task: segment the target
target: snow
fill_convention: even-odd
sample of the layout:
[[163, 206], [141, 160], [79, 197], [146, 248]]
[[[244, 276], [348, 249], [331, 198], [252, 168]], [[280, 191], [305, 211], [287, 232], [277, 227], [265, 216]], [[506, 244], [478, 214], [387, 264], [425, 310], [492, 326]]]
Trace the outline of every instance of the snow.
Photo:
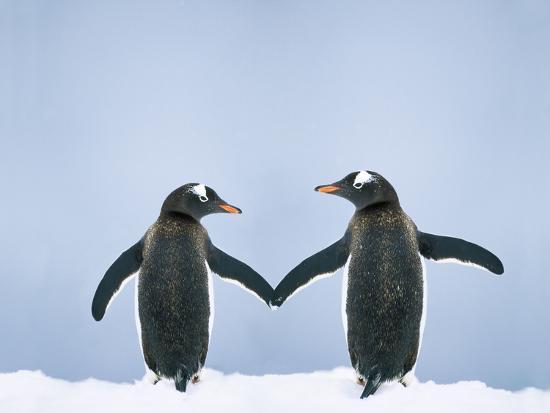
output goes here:
[[340, 412], [438, 412], [550, 412], [550, 390], [545, 391], [531, 388], [516, 392], [489, 388], [484, 383], [473, 381], [444, 385], [432, 382], [414, 383], [406, 389], [399, 384], [384, 384], [375, 395], [365, 400], [359, 399], [362, 388], [356, 384], [353, 371], [348, 368], [338, 368], [333, 371], [286, 375], [249, 376], [238, 374], [226, 375], [206, 368], [199, 384], [189, 386], [187, 394], [178, 393], [171, 382], [163, 381], [154, 386], [144, 380], [129, 384], [120, 384], [90, 379], [79, 382], [69, 382], [48, 377], [38, 371], [22, 371], [0, 374], [0, 409], [1, 413], [22, 412], [117, 412], [126, 411], [134, 413], [147, 412], [262, 412]]

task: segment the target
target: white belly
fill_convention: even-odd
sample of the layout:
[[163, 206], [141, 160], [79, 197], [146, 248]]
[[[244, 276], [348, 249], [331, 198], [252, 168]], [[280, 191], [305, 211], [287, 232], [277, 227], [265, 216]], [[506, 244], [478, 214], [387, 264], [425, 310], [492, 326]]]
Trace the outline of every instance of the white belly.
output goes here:
[[211, 338], [213, 326], [215, 310], [214, 298], [213, 279], [213, 273], [208, 265], [207, 261], [205, 259], [205, 265], [207, 270], [208, 278], [209, 305], [210, 309], [209, 319], [208, 323], [209, 333], [209, 343]]
[[159, 378], [156, 373], [149, 369], [145, 361], [143, 347], [142, 336], [141, 323], [139, 313], [139, 293], [138, 295], [139, 287], [139, 279], [140, 275], [138, 271], [138, 273], [135, 277], [135, 293], [134, 308], [135, 320], [136, 328], [140, 345], [140, 349], [141, 351], [145, 369], [146, 376], [146, 380], [153, 384], [156, 383]]
[[350, 255], [343, 269], [342, 293], [341, 312], [342, 321], [345, 335], [346, 344], [347, 346], [347, 332], [348, 328], [347, 311], [346, 311], [348, 291], [349, 273], [349, 264], [351, 260], [351, 255]]
[[420, 353], [423, 336], [425, 325], [427, 313], [427, 302], [428, 296], [427, 283], [426, 268], [425, 263], [423, 257], [419, 255], [422, 267], [423, 291], [423, 303], [421, 320], [420, 325], [419, 338], [419, 342], [416, 362], [412, 370], [414, 372], [418, 358], [418, 356]]
[[142, 353], [142, 358], [143, 356], [143, 349], [142, 338], [141, 325], [139, 313], [139, 293], [138, 295], [139, 287], [139, 282], [140, 274], [138, 273], [135, 277], [135, 290], [134, 311], [136, 328], [140, 344], [140, 348]]

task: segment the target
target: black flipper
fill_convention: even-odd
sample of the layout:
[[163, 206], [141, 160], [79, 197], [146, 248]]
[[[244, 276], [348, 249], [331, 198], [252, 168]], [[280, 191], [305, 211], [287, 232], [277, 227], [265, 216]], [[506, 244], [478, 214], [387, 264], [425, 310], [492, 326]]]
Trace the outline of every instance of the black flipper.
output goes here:
[[495, 274], [499, 275], [504, 272], [503, 265], [499, 258], [489, 251], [477, 245], [461, 239], [430, 234], [417, 231], [417, 237], [419, 245], [419, 251], [425, 258], [437, 261], [443, 260], [454, 259], [466, 264], [473, 264], [484, 268]]
[[224, 281], [235, 282], [240, 286], [254, 295], [263, 301], [269, 306], [271, 297], [273, 293], [273, 289], [269, 283], [259, 274], [247, 265], [222, 251], [209, 242], [208, 254], [207, 261], [208, 265], [212, 271], [220, 276]]
[[282, 305], [286, 300], [298, 290], [317, 280], [320, 276], [333, 273], [345, 265], [349, 255], [349, 247], [350, 237], [347, 231], [343, 238], [333, 244], [303, 261], [285, 276], [278, 285], [275, 290], [272, 301], [272, 305], [278, 307]]
[[373, 394], [377, 391], [381, 384], [381, 377], [380, 373], [375, 370], [377, 369], [373, 369], [369, 374], [367, 377], [367, 382], [361, 396], [361, 400], [368, 397]]
[[120, 256], [109, 268], [99, 284], [94, 296], [92, 304], [92, 315], [97, 322], [102, 319], [109, 303], [113, 297], [121, 287], [124, 281], [139, 270], [142, 262], [142, 239], [140, 241], [121, 254]]

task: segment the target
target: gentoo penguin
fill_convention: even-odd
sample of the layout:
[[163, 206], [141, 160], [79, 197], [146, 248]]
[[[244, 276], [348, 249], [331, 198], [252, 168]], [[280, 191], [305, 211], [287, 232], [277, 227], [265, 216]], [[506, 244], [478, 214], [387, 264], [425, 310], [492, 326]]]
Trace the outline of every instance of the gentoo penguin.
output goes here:
[[197, 382], [207, 354], [214, 313], [213, 289], [211, 271], [219, 275], [223, 280], [236, 283], [249, 291], [269, 305], [273, 290], [266, 280], [251, 268], [214, 246], [200, 220], [206, 215], [220, 212], [240, 214], [241, 210], [226, 203], [210, 188], [202, 184], [190, 183], [175, 190], [164, 200], [159, 217], [138, 242], [127, 250], [110, 266], [96, 290], [92, 305], [92, 315], [97, 322], [102, 319], [108, 306], [116, 294], [132, 275], [139, 271], [136, 287], [136, 322], [148, 378], [154, 383], [163, 378], [173, 379], [177, 390], [184, 392], [189, 381]]
[[292, 270], [276, 287], [271, 306], [280, 306], [285, 300], [310, 283], [333, 273], [341, 267], [345, 267], [343, 283], [342, 316], [351, 363], [358, 375], [358, 384], [365, 384], [361, 399], [374, 393], [383, 382], [398, 380], [405, 386], [412, 380], [422, 335], [426, 293], [423, 261], [420, 256], [440, 262], [450, 260], [482, 267], [496, 274], [503, 274], [503, 265], [497, 257], [482, 247], [460, 239], [421, 232], [401, 208], [396, 191], [389, 182], [377, 173], [369, 171], [358, 171], [350, 174], [338, 182], [317, 187], [316, 191], [337, 195], [350, 201], [355, 205], [356, 210], [343, 237], [330, 246], [305, 260]]

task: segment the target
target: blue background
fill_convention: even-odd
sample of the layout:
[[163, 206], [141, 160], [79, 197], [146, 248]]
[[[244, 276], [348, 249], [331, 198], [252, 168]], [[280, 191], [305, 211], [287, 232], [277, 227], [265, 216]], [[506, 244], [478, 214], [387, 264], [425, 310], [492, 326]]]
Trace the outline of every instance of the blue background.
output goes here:
[[[350, 203], [313, 192], [315, 185], [331, 182], [354, 170], [369, 169], [383, 174], [396, 187], [403, 207], [423, 231], [462, 237], [488, 247], [502, 258], [506, 269], [503, 279], [468, 267], [428, 263], [429, 313], [416, 375], [442, 383], [474, 379], [511, 390], [528, 386], [550, 387], [550, 277], [548, 273], [550, 108], [550, 3], [546, 1], [362, 1], [352, 2], [302, 1], [0, 1], [0, 183], [2, 190], [0, 209], [0, 370], [41, 369], [50, 375], [73, 380], [91, 377], [126, 382], [144, 375], [134, 322], [132, 282], [123, 291], [100, 324], [92, 321], [90, 301], [104, 271], [120, 252], [138, 240], [157, 216], [165, 195], [185, 182], [204, 182], [245, 212], [240, 216], [217, 215], [203, 221], [216, 245], [252, 265], [274, 285], [296, 264], [341, 236], [354, 209]], [[275, 314], [238, 288], [216, 280], [216, 317], [207, 366], [224, 371], [257, 374], [311, 371], [349, 364], [340, 318], [341, 272], [302, 291]]]

